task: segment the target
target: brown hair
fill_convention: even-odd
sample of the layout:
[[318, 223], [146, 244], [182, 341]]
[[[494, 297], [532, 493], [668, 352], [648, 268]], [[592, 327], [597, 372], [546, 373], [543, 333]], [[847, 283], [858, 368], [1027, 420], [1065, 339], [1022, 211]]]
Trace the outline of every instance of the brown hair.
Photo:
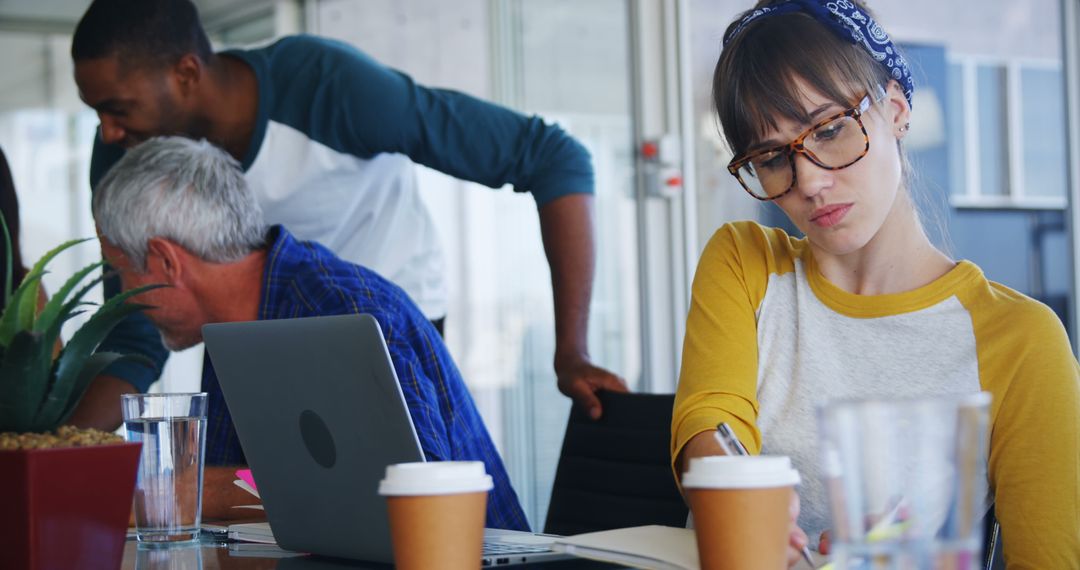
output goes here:
[[[878, 87], [885, 87], [889, 79], [888, 72], [861, 47], [838, 37], [834, 32], [808, 14], [794, 12], [759, 19], [742, 30], [723, 50], [714, 72], [713, 97], [725, 137], [735, 155], [742, 154], [768, 131], [777, 128], [776, 117], [782, 116], [801, 123], [809, 123], [797, 79], [841, 106], [850, 107], [863, 92], [875, 93]], [[728, 27], [725, 37], [738, 25], [741, 17]], [[765, 0], [758, 3], [757, 8], [777, 2]]]

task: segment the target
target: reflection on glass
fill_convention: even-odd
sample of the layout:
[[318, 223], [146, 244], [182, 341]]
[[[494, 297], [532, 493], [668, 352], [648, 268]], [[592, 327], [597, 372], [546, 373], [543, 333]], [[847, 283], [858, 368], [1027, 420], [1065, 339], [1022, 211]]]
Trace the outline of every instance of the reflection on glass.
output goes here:
[[779, 211], [771, 204], [764, 205], [748, 196], [737, 180], [728, 173], [726, 166], [733, 157], [723, 138], [712, 100], [712, 75], [721, 50], [721, 40], [725, 27], [740, 12], [750, 7], [754, 3], [740, 0], [689, 0], [690, 61], [693, 114], [696, 118], [695, 141], [696, 150], [695, 163], [697, 186], [696, 190], [698, 245], [703, 248], [715, 231], [726, 222], [744, 219], [760, 219], [765, 211]]
[[[510, 29], [508, 52], [517, 55], [502, 82], [521, 87], [518, 93], [509, 93], [506, 102], [527, 113], [536, 113], [559, 124], [586, 146], [593, 158], [596, 180], [596, 273], [590, 317], [589, 345], [593, 361], [625, 377], [631, 384], [640, 374], [640, 329], [638, 311], [636, 214], [633, 190], [632, 126], [629, 101], [630, 81], [627, 3], [622, 0], [559, 0], [540, 3], [516, 0], [507, 3]], [[499, 353], [514, 356], [512, 385], [502, 393], [503, 457], [533, 528], [542, 528], [571, 401], [558, 393], [552, 367], [554, 343], [550, 280], [539, 239], [534, 203], [523, 203], [520, 208], [498, 208], [498, 239], [490, 269], [500, 284], [495, 295], [482, 301], [503, 318], [504, 326], [497, 331]], [[473, 258], [469, 262], [486, 265], [490, 262]]]
[[195, 542], [163, 548], [139, 543], [136, 549], [134, 565], [135, 570], [202, 570], [204, 566], [202, 556], [202, 544]]

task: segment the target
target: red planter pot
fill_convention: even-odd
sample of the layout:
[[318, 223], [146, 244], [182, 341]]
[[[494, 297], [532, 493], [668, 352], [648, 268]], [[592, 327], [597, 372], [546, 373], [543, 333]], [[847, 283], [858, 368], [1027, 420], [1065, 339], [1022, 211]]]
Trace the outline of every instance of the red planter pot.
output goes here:
[[117, 570], [121, 565], [141, 449], [139, 442], [103, 446], [34, 450], [0, 451], [0, 569], [38, 570], [64, 568]]

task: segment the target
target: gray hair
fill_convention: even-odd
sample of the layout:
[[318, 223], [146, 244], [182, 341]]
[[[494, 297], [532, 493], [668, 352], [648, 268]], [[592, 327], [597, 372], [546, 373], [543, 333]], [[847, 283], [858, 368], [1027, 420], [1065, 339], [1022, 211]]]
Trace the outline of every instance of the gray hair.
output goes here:
[[93, 214], [102, 236], [121, 250], [138, 270], [144, 270], [148, 241], [155, 237], [170, 239], [207, 262], [225, 263], [237, 261], [264, 244], [266, 228], [261, 210], [243, 175], [239, 163], [221, 149], [204, 140], [197, 141], [181, 137], [159, 137], [150, 139], [129, 150], [108, 172], [95, 191], [92, 204]]

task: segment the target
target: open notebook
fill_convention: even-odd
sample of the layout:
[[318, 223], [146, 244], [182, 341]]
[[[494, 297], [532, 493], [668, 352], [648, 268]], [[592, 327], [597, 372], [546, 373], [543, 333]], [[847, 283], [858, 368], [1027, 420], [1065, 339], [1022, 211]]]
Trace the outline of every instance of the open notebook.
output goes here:
[[[582, 534], [556, 539], [555, 548], [576, 556], [648, 570], [699, 570], [700, 566], [695, 537], [693, 529], [650, 525]], [[803, 560], [793, 568], [797, 570], [809, 570], [810, 566]], [[815, 566], [824, 563], [824, 557], [820, 557]]]
[[700, 566], [694, 533], [692, 529], [651, 525], [582, 534], [558, 539], [555, 547], [575, 556], [651, 570], [698, 570]]

